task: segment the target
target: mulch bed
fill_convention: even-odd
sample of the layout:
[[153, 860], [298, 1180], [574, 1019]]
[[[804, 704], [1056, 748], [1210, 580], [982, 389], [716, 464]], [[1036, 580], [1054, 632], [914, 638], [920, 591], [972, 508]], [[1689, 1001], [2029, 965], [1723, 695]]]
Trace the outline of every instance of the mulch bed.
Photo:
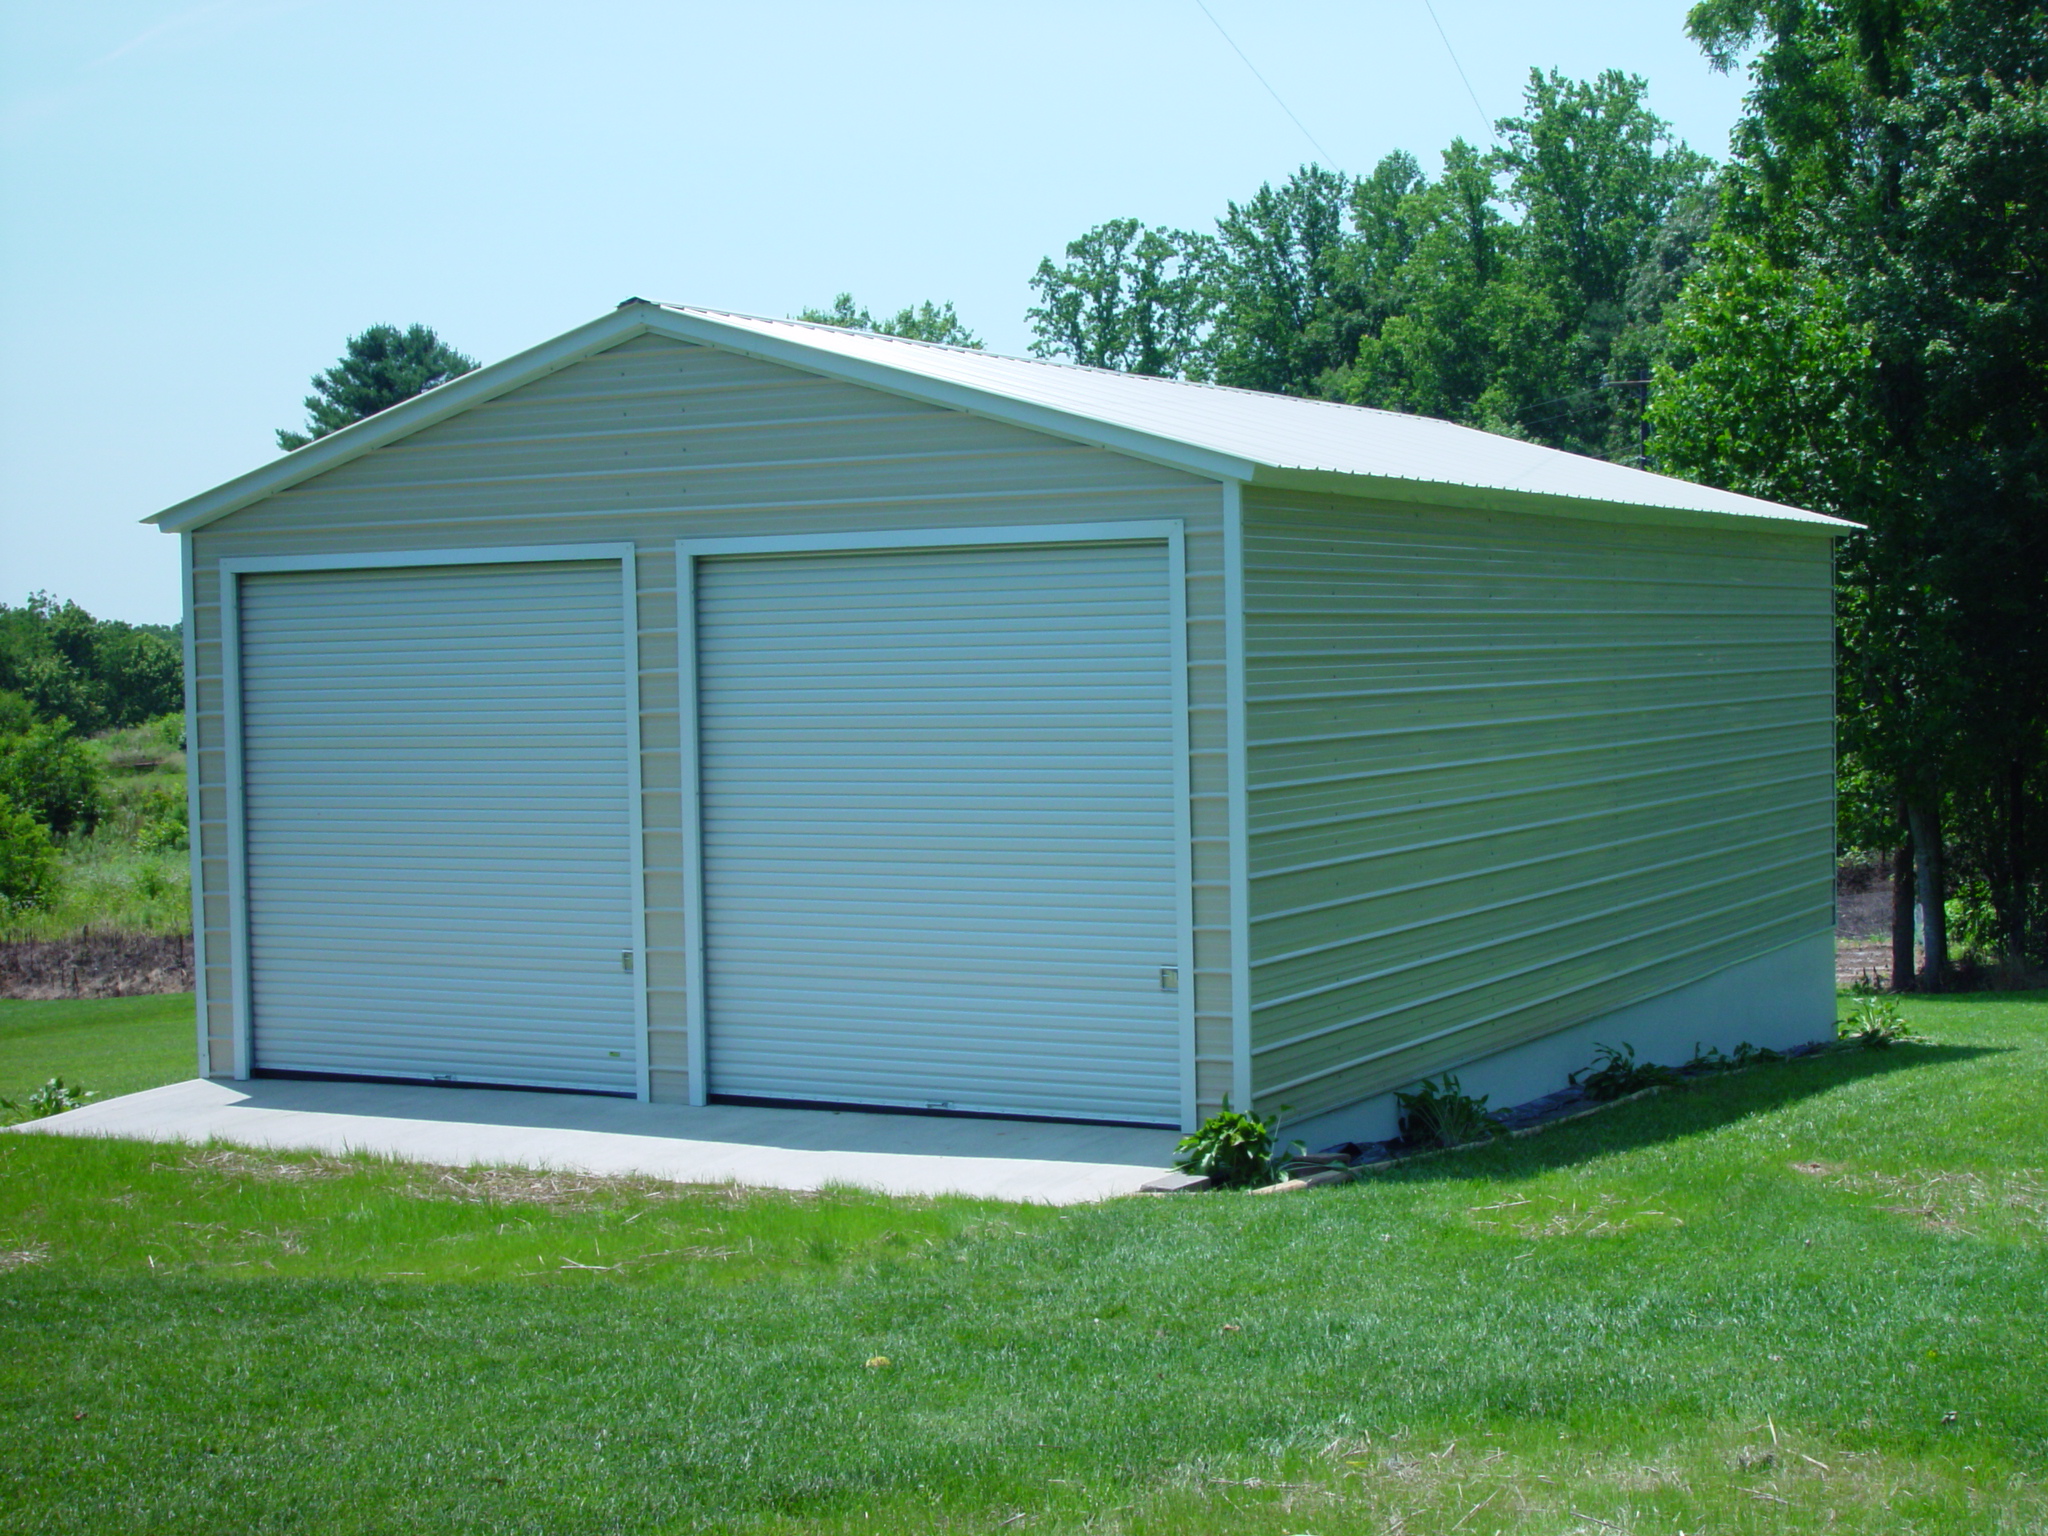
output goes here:
[[192, 939], [190, 934], [155, 935], [89, 931], [60, 941], [17, 940], [0, 942], [0, 998], [31, 1000], [102, 998], [184, 992], [194, 987]]

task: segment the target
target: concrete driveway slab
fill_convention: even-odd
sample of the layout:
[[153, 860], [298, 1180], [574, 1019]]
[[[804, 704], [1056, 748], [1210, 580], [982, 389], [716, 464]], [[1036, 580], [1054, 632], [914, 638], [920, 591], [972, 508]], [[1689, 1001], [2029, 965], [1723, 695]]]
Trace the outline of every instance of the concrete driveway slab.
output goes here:
[[447, 1166], [497, 1165], [799, 1190], [846, 1184], [896, 1195], [953, 1195], [1065, 1205], [1133, 1193], [1170, 1164], [1175, 1132], [1078, 1124], [713, 1105], [701, 1108], [578, 1095], [447, 1087], [263, 1079], [242, 1083], [196, 1079], [94, 1104], [13, 1128], [28, 1133], [131, 1138], [173, 1143], [225, 1142], [245, 1147], [329, 1153], [364, 1152]]

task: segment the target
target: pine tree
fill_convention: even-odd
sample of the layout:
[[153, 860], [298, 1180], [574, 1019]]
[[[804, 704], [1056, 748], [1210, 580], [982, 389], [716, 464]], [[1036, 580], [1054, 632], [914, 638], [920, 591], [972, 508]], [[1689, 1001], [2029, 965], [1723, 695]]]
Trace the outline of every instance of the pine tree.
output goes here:
[[303, 400], [308, 414], [305, 432], [279, 429], [276, 435], [280, 448], [293, 450], [465, 374], [478, 366], [477, 361], [444, 344], [430, 327], [416, 323], [404, 330], [380, 323], [349, 339], [343, 356], [334, 367], [313, 376], [314, 393]]

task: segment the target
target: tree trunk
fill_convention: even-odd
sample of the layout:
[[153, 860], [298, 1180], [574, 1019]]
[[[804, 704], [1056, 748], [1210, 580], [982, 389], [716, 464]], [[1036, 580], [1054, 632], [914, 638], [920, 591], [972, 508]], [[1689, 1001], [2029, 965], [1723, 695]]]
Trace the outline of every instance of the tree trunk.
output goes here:
[[1948, 966], [1944, 900], [1945, 874], [1939, 808], [1913, 803], [1908, 813], [1914, 841], [1916, 870], [1915, 891], [1921, 917], [1923, 957], [1917, 989], [1926, 992], [1940, 992], [1945, 988]]
[[2027, 866], [2025, 812], [2026, 792], [2024, 764], [2016, 758], [2008, 764], [2006, 789], [2007, 797], [2006, 833], [2008, 853], [2007, 874], [2010, 883], [2005, 925], [2004, 947], [2007, 959], [2016, 966], [2025, 963], [2028, 929], [2028, 904], [2030, 871]]
[[1891, 987], [1894, 992], [1908, 992], [1914, 989], [1916, 962], [1914, 938], [1915, 882], [1915, 860], [1913, 840], [1909, 831], [1893, 855], [1891, 873], [1892, 885], [1891, 934]]

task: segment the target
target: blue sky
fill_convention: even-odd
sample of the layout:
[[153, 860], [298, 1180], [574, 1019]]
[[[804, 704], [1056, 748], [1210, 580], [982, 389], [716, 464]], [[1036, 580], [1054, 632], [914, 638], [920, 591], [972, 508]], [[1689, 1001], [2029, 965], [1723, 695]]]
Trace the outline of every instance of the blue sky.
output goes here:
[[1648, 77], [1651, 103], [1695, 148], [1722, 155], [1743, 82], [1713, 74], [1683, 35], [1683, 0], [1433, 0], [1463, 80], [1424, 0], [1207, 0], [1208, 10], [1302, 122], [1278, 107], [1195, 0], [989, 5], [396, 3], [379, 0], [103, 0], [72, 6], [0, 1], [0, 602], [43, 588], [105, 616], [164, 622], [177, 616], [175, 542], [136, 520], [269, 459], [275, 427], [300, 424], [308, 378], [368, 323], [422, 321], [488, 362], [591, 318], [630, 294], [782, 316], [848, 289], [874, 309], [948, 298], [995, 349], [1024, 350], [1029, 277], [1039, 259], [1106, 217], [1206, 228], [1227, 203], [1315, 158], [1357, 172], [1399, 146], [1433, 167], [1443, 145], [1515, 110], [1531, 65], [1583, 76], [1614, 66]]

